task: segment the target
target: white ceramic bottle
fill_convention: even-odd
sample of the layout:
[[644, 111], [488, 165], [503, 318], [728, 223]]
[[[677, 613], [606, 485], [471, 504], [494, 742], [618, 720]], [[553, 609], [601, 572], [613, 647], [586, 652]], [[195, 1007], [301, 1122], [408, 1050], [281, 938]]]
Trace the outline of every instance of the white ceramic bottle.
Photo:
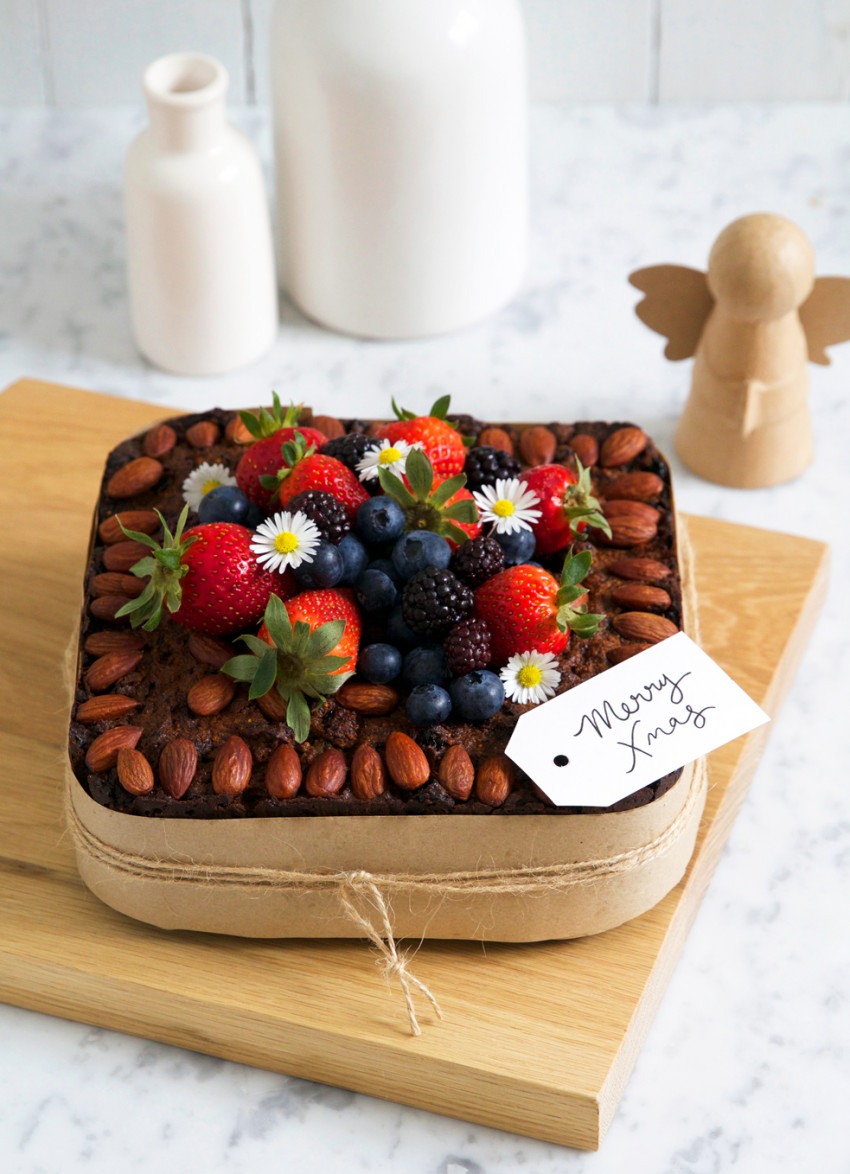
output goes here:
[[279, 242], [283, 283], [307, 315], [330, 327], [360, 336], [390, 338], [426, 336], [456, 329], [486, 317], [512, 297], [522, 278], [526, 252], [527, 170], [525, 43], [519, 0], [275, 0], [271, 40]]
[[129, 289], [133, 328], [139, 350], [155, 365], [182, 375], [209, 375], [230, 371], [259, 357], [274, 341], [278, 323], [276, 278], [269, 212], [261, 166], [251, 142], [225, 120], [225, 104], [228, 76], [221, 63], [205, 55], [180, 53], [157, 59], [143, 73], [142, 84], [149, 111], [149, 126], [138, 135], [128, 151], [124, 177]]

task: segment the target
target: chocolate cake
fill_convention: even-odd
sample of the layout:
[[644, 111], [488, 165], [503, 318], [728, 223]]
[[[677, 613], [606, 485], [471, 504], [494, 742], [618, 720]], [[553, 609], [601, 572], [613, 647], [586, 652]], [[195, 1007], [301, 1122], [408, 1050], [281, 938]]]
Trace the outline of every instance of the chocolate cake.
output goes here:
[[[442, 539], [455, 548], [445, 570], [425, 576], [419, 595], [393, 577], [393, 543], [366, 543], [374, 583], [393, 582], [406, 610], [388, 631], [389, 608], [380, 608], [359, 574], [328, 589], [310, 584], [309, 567], [287, 567], [278, 576], [285, 607], [307, 591], [338, 595], [358, 610], [360, 641], [344, 667], [358, 670], [337, 691], [312, 698], [308, 729], [300, 740], [287, 721], [287, 701], [276, 686], [252, 700], [244, 667], [250, 655], [241, 635], [256, 634], [262, 609], [251, 624], [187, 626], [188, 600], [146, 628], [127, 606], [144, 595], [152, 553], [137, 535], [163, 535], [157, 510], [171, 533], [177, 532], [192, 474], [202, 465], [233, 474], [259, 441], [236, 413], [217, 410], [175, 418], [117, 446], [107, 458], [86, 579], [69, 750], [74, 775], [95, 801], [115, 810], [138, 815], [197, 819], [344, 815], [527, 814], [617, 811], [650, 803], [677, 783], [679, 770], [609, 808], [555, 808], [502, 753], [518, 718], [528, 707], [507, 695], [490, 716], [470, 719], [485, 677], [498, 679], [505, 657], [486, 668], [488, 629], [478, 602], [512, 548], [504, 545], [491, 565], [481, 522], [450, 521]], [[460, 458], [470, 488], [480, 494], [490, 484], [531, 486], [530, 470], [566, 468], [574, 484], [589, 469], [591, 494], [565, 502], [564, 517], [572, 527], [569, 544], [550, 551], [545, 518], [536, 521], [536, 549], [517, 564], [560, 577], [565, 558], [591, 555], [566, 648], [550, 655], [558, 694], [682, 628], [682, 596], [669, 468], [651, 440], [635, 424], [595, 422], [541, 425], [487, 424], [463, 415], [450, 421], [467, 446]], [[284, 477], [310, 456], [312, 446], [359, 482], [363, 500], [328, 502], [321, 487], [285, 497], [282, 485], [216, 495], [243, 520], [232, 523], [252, 537], [261, 521], [290, 506], [313, 524], [330, 563], [366, 501], [386, 500], [387, 471], [364, 481], [363, 464], [376, 450], [382, 426], [303, 413], [296, 424], [259, 413], [281, 452]], [[424, 721], [410, 699], [416, 676], [385, 675], [419, 645], [438, 657], [442, 646], [457, 672], [417, 696], [432, 707]], [[363, 649], [391, 644], [398, 630], [405, 634], [397, 656], [382, 654], [391, 666], [363, 677]], [[390, 432], [389, 451], [427, 452], [438, 488], [444, 452], [427, 441], [402, 444]], [[443, 694], [457, 702], [457, 681], [474, 675], [475, 701], [442, 715]], [[412, 635], [422, 594], [427, 605], [444, 609], [446, 618], [425, 615], [422, 636]], [[192, 510], [187, 525], [202, 529], [212, 524]], [[594, 634], [581, 634], [590, 614], [598, 617]], [[413, 464], [404, 483], [416, 487]], [[448, 501], [472, 499], [460, 489]]]

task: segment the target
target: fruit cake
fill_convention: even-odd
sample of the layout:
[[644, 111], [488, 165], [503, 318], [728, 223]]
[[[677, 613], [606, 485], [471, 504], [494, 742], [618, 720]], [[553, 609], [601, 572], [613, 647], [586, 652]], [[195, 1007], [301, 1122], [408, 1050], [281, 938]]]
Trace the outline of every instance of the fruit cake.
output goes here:
[[340, 419], [281, 406], [276, 395], [272, 408], [244, 414], [217, 410], [174, 418], [118, 445], [107, 458], [87, 573], [69, 752], [75, 777], [96, 802], [126, 814], [189, 818], [436, 814], [565, 814], [629, 809], [650, 803], [674, 785], [682, 772], [670, 774], [610, 808], [556, 808], [503, 753], [520, 714], [682, 628], [682, 597], [669, 469], [653, 442], [633, 423], [493, 424], [450, 414], [447, 396], [422, 417], [400, 409], [390, 424]]

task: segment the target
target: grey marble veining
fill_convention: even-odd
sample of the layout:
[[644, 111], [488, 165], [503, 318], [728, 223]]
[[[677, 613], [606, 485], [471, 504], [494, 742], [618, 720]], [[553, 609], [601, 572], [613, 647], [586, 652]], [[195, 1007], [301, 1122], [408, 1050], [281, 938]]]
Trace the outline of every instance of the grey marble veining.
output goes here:
[[[353, 1094], [12, 1008], [0, 1007], [0, 1168], [13, 1174], [195, 1170], [402, 1171], [408, 1174], [554, 1174], [714, 1174], [718, 1171], [843, 1174], [850, 1168], [846, 1107], [850, 1084], [850, 947], [847, 940], [850, 842], [846, 705], [850, 635], [843, 596], [850, 566], [846, 503], [850, 494], [850, 345], [834, 348], [832, 368], [811, 368], [817, 461], [797, 482], [771, 490], [731, 491], [699, 481], [672, 459], [680, 508], [687, 511], [822, 539], [833, 543], [833, 589], [601, 1154], [582, 1154]], [[449, 390], [456, 405], [496, 418], [637, 418], [668, 452], [688, 384], [690, 363], [670, 364], [662, 358], [663, 341], [638, 323], [626, 274], [637, 266], [668, 260], [703, 267], [716, 232], [745, 211], [776, 210], [799, 222], [815, 244], [819, 273], [850, 273], [850, 109], [812, 105], [679, 110], [537, 109], [533, 119], [533, 240], [526, 286], [512, 304], [489, 321], [454, 336], [415, 343], [366, 343], [327, 333], [286, 305], [277, 345], [250, 369], [218, 379], [181, 379], [153, 370], [137, 356], [128, 327], [119, 174], [128, 140], [141, 123], [137, 111], [0, 114], [0, 387], [26, 374], [171, 406], [249, 405], [267, 398], [271, 387], [330, 412], [385, 413], [391, 395], [417, 409]], [[239, 116], [267, 157], [269, 128], [262, 110]]]

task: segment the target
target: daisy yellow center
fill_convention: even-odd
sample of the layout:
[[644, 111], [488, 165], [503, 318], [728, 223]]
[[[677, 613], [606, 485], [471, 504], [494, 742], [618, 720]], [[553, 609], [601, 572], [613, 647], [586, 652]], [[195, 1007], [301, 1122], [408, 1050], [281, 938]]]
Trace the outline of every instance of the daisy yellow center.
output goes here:
[[386, 465], [394, 463], [401, 459], [402, 455], [398, 449], [393, 447], [389, 447], [381, 451], [379, 458], [379, 464]]
[[500, 499], [493, 504], [492, 511], [497, 517], [508, 517], [514, 514], [515, 510], [514, 504], [509, 499]]
[[294, 551], [298, 545], [298, 541], [296, 535], [290, 531], [282, 531], [276, 536], [274, 541], [275, 549], [281, 554], [288, 554]]
[[518, 674], [517, 679], [520, 685], [527, 688], [532, 688], [538, 685], [542, 678], [540, 669], [532, 665], [527, 665], [522, 668]]
[[206, 482], [205, 482], [202, 488], [202, 496], [217, 488], [220, 487], [220, 482], [216, 480], [212, 479]]

